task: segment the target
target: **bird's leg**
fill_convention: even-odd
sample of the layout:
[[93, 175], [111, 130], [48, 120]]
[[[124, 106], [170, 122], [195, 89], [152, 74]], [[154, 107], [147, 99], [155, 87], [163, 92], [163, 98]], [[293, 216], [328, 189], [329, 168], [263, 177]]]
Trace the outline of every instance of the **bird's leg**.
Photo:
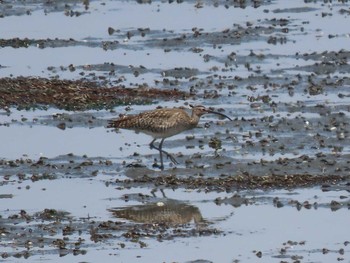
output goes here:
[[157, 139], [153, 139], [150, 144], [149, 147], [150, 145], [150, 149], [156, 149], [159, 150], [155, 147], [154, 143], [156, 140]]
[[160, 156], [160, 160], [161, 164], [160, 169], [163, 170], [164, 168], [163, 162], [163, 158], [162, 151], [163, 153], [162, 149], [162, 145], [164, 141], [164, 138], [163, 138], [160, 143], [159, 146], [158, 151], [159, 149]]
[[159, 151], [167, 155], [167, 159], [168, 158], [175, 164], [179, 164], [175, 158], [170, 154], [167, 152], [163, 150], [162, 151], [162, 146], [165, 139], [166, 138], [163, 138], [160, 143], [159, 146]]
[[162, 146], [165, 139], [163, 138], [160, 143], [158, 148], [154, 144], [154, 143], [156, 139], [152, 140], [151, 144], [150, 142], [150, 147], [151, 149], [155, 149], [159, 151], [160, 155], [161, 166], [160, 167], [161, 169], [165, 168], [163, 166], [163, 160], [162, 153], [166, 154], [167, 158], [168, 158], [175, 164], [179, 164], [173, 156], [167, 152], [162, 149]]
[[161, 150], [157, 147], [154, 145], [154, 143], [156, 140], [157, 139], [153, 139], [150, 144], [150, 149], [155, 149], [159, 151], [160, 155], [161, 165], [159, 167], [162, 171], [164, 168], [163, 163]]
[[[163, 159], [162, 153], [164, 152], [161, 148], [162, 144], [164, 140], [165, 139], [162, 139], [159, 145], [159, 147], [156, 147], [154, 144], [154, 142], [157, 140], [155, 139], [154, 138], [150, 144], [150, 147], [151, 149], [155, 149], [159, 151], [160, 157], [160, 161], [161, 165], [158, 167], [162, 170], [164, 170]], [[165, 153], [167, 154], [166, 151]]]

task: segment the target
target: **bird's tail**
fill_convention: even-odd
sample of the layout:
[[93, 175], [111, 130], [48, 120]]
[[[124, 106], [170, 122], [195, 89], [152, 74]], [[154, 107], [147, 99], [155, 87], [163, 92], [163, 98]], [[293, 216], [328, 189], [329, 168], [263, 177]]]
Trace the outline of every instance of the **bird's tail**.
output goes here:
[[107, 128], [130, 128], [130, 120], [131, 120], [130, 116], [126, 116], [118, 119], [113, 119], [108, 121]]

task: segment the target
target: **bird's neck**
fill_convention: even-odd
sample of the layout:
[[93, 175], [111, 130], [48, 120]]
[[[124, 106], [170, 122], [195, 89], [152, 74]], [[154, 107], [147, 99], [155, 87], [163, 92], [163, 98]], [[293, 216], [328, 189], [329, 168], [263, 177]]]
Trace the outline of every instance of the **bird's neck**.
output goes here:
[[198, 125], [200, 118], [200, 117], [193, 112], [192, 113], [190, 122], [192, 127], [196, 127]]

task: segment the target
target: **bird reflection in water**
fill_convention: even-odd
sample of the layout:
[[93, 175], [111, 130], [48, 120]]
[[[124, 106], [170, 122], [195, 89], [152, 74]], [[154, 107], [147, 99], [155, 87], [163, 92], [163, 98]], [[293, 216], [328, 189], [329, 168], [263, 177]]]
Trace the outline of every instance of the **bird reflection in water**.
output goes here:
[[166, 224], [174, 225], [191, 223], [193, 221], [197, 225], [207, 223], [203, 218], [198, 208], [192, 205], [173, 200], [169, 200], [162, 202], [150, 203], [142, 205], [137, 205], [125, 208], [114, 208], [109, 210], [115, 217], [124, 219], [139, 223]]

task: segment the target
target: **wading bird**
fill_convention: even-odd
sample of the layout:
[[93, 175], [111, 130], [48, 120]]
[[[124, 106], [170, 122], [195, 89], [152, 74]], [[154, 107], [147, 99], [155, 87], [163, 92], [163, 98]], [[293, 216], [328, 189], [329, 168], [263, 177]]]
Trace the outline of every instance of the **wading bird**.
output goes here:
[[[205, 114], [216, 114], [224, 117], [230, 120], [233, 120], [226, 115], [219, 112], [213, 111], [200, 105], [198, 106], [192, 106], [192, 113], [190, 116], [184, 109], [174, 108], [164, 108], [143, 112], [137, 115], [128, 115], [117, 119], [109, 120], [107, 128], [117, 128], [133, 130], [137, 132], [141, 132], [149, 135], [153, 137], [153, 139], [150, 144], [150, 148], [158, 150], [160, 155], [160, 169], [164, 170], [163, 159], [163, 153], [175, 164], [178, 164], [175, 158], [170, 154], [162, 149], [163, 143], [166, 138], [173, 136], [187, 130], [195, 128], [198, 124], [200, 117]], [[153, 144], [157, 139], [161, 139], [158, 147]]]

